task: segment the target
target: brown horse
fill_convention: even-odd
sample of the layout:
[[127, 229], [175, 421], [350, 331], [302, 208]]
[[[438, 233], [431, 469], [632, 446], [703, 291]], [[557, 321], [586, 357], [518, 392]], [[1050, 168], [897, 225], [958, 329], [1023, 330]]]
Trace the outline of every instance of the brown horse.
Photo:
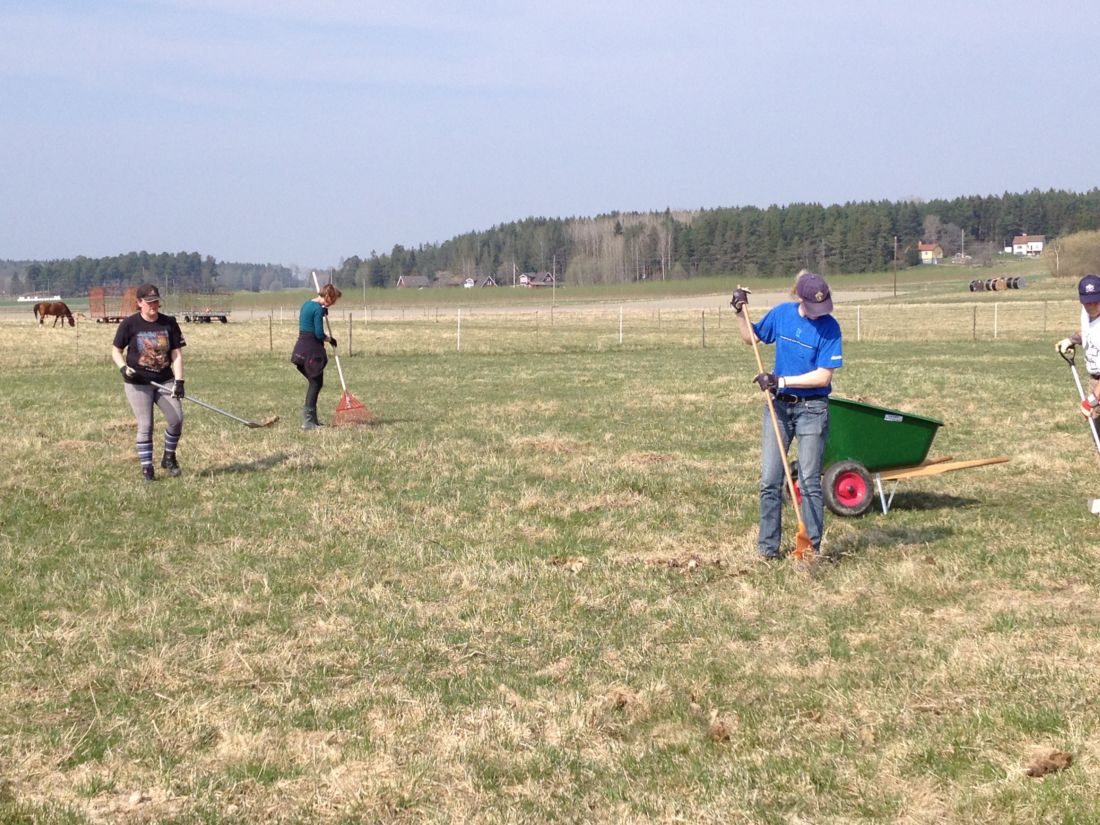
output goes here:
[[55, 328], [59, 320], [64, 327], [64, 319], [68, 320], [70, 326], [75, 326], [75, 320], [68, 306], [63, 302], [58, 301], [56, 302], [44, 302], [36, 303], [33, 308], [34, 314], [40, 325], [43, 324], [46, 316], [54, 316], [54, 321], [53, 325]]

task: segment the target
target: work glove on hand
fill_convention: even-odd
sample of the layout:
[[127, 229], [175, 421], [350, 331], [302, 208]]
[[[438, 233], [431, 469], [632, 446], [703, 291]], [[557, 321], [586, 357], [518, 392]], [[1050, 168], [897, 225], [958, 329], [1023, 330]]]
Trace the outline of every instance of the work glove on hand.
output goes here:
[[1087, 397], [1080, 402], [1080, 413], [1087, 418], [1091, 418], [1096, 417], [1096, 412], [1097, 408], [1100, 403], [1095, 395], [1090, 393]]
[[182, 399], [185, 397], [184, 386], [184, 379], [176, 379], [173, 386], [172, 397], [176, 399]]
[[1061, 340], [1056, 343], [1056, 350], [1060, 355], [1064, 356], [1071, 352], [1075, 349], [1076, 344], [1072, 339], [1067, 337]]
[[121, 375], [125, 378], [132, 378], [137, 374], [129, 365], [124, 365], [119, 368]]
[[327, 339], [328, 342], [334, 349], [337, 348], [337, 341], [335, 337], [329, 336]]
[[779, 379], [774, 373], [760, 373], [754, 377], [753, 381], [760, 387], [761, 391], [769, 391], [774, 393], [778, 390], [779, 384]]
[[734, 309], [736, 314], [741, 315], [744, 306], [748, 303], [748, 295], [751, 294], [751, 290], [739, 286], [733, 293], [730, 304]]

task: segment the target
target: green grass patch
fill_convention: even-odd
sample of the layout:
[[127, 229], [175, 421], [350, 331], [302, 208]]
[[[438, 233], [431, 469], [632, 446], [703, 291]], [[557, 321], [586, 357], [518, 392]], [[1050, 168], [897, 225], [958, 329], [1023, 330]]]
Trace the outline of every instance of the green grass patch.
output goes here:
[[[459, 351], [450, 328], [426, 318], [360, 324], [342, 361], [351, 390], [379, 415], [374, 426], [302, 432], [296, 424], [305, 384], [286, 361], [296, 327], [267, 318], [187, 328], [188, 391], [248, 419], [280, 414], [276, 428], [252, 430], [188, 404], [179, 478], [143, 484], [133, 453], [133, 420], [107, 353], [113, 328], [88, 323], [63, 332], [21, 321], [0, 324], [0, 502], [0, 822], [543, 822], [1092, 822], [1097, 812], [1098, 545], [1086, 501], [1098, 497], [1095, 449], [1074, 409], [1076, 392], [1052, 342], [1077, 321], [1073, 303], [1051, 288], [1046, 321], [1035, 311], [977, 337], [951, 313], [990, 309], [983, 296], [957, 303], [958, 282], [929, 288], [918, 311], [891, 298], [867, 302], [858, 341], [853, 306], [838, 307], [848, 340], [837, 393], [944, 420], [931, 452], [961, 459], [1011, 455], [1009, 463], [901, 483], [889, 514], [827, 518], [828, 561], [813, 572], [754, 562], [761, 413], [751, 350], [737, 343], [729, 314], [698, 340], [698, 312], [677, 316], [639, 308], [621, 345], [606, 315], [563, 318], [539, 329], [508, 314], [471, 320]], [[1072, 766], [1036, 779], [1024, 773], [1035, 751], [1057, 748], [1073, 755]], [[320, 405], [330, 418], [340, 387], [332, 369]]]

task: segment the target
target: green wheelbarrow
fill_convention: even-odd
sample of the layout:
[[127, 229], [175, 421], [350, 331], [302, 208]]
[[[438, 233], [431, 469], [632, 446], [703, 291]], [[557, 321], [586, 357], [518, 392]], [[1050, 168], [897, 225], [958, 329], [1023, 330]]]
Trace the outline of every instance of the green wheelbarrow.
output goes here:
[[[871, 507], [877, 492], [883, 513], [888, 513], [898, 485], [903, 480], [940, 474], [957, 470], [1007, 462], [1008, 456], [958, 461], [948, 457], [927, 459], [934, 436], [944, 422], [930, 418], [831, 395], [829, 399], [830, 427], [822, 462], [823, 472], [822, 485], [824, 502], [833, 513], [843, 516], [860, 516]], [[883, 483], [893, 482], [888, 496]]]

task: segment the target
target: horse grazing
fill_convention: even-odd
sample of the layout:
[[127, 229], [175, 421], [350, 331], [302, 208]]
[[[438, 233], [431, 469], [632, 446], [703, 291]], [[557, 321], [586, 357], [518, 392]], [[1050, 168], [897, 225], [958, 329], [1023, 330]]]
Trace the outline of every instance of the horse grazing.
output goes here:
[[44, 302], [36, 303], [33, 308], [34, 314], [40, 325], [43, 324], [46, 316], [54, 316], [54, 321], [53, 326], [56, 327], [58, 321], [62, 321], [62, 326], [64, 326], [64, 319], [68, 320], [70, 326], [75, 326], [75, 320], [68, 306], [63, 302]]

